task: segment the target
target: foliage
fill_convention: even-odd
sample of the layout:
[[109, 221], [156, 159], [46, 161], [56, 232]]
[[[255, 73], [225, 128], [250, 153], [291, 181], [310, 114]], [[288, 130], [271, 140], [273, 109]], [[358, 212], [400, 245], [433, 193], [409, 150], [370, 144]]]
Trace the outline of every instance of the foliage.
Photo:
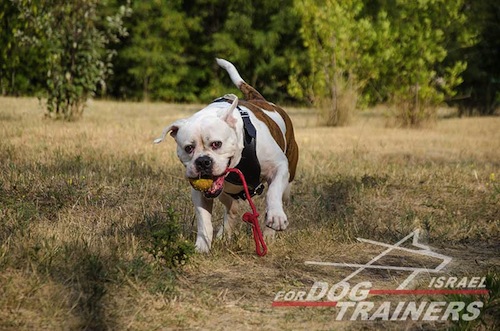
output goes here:
[[493, 114], [499, 105], [500, 69], [498, 64], [500, 4], [495, 0], [472, 1], [423, 0], [419, 1], [387, 0], [286, 0], [279, 2], [264, 1], [220, 0], [133, 1], [131, 17], [127, 0], [80, 0], [69, 2], [58, 0], [11, 0], [0, 3], [0, 90], [3, 95], [32, 95], [44, 92], [48, 98], [49, 113], [57, 117], [78, 117], [83, 109], [85, 99], [93, 95], [123, 99], [193, 102], [205, 102], [234, 89], [225, 73], [216, 66], [214, 57], [224, 57], [235, 63], [244, 78], [270, 100], [298, 104], [311, 103], [320, 109], [324, 122], [330, 125], [339, 125], [347, 121], [354, 108], [381, 103], [390, 103], [403, 124], [413, 126], [435, 116], [435, 106], [445, 101], [459, 106], [462, 114]]
[[[241, 0], [225, 2], [217, 1], [219, 5], [214, 9], [222, 13], [220, 25], [217, 29], [210, 28], [211, 24], [210, 16], [204, 20], [205, 31], [212, 29], [214, 31], [205, 47], [206, 57], [211, 65], [206, 67], [213, 67], [213, 57], [221, 57], [229, 59], [237, 65], [243, 76], [250, 84], [254, 86], [267, 98], [274, 101], [297, 101], [288, 95], [287, 88], [291, 63], [294, 59], [301, 58], [304, 50], [302, 38], [297, 32], [300, 28], [300, 17], [295, 13], [292, 0], [276, 2], [262, 0], [250, 2]], [[219, 81], [229, 83], [226, 73], [215, 67], [216, 77], [210, 77], [209, 83], [216, 95], [226, 93], [228, 86], [220, 85]], [[213, 93], [208, 97], [213, 98]]]
[[147, 222], [149, 223], [152, 230], [151, 235], [150, 244], [147, 250], [154, 258], [165, 263], [167, 267], [172, 268], [185, 264], [194, 253], [195, 251], [193, 243], [187, 240], [183, 237], [181, 228], [179, 224], [179, 218], [173, 209], [169, 209], [166, 214], [166, 218], [157, 213], [147, 218]]
[[[113, 93], [136, 99], [175, 101], [173, 100], [195, 101], [196, 97], [189, 87], [189, 67], [187, 63], [190, 57], [186, 55], [186, 49], [189, 44], [189, 31], [196, 28], [196, 19], [188, 18], [180, 9], [180, 1], [135, 1], [132, 5], [133, 15], [124, 23], [129, 35], [119, 47], [117, 56], [114, 60], [115, 66], [118, 70], [116, 77], [112, 80], [112, 85], [117, 88]], [[123, 80], [129, 84], [122, 84]]]
[[456, 47], [456, 45], [450, 45], [452, 60], [463, 59], [467, 61], [468, 65], [463, 74], [463, 83], [458, 86], [458, 96], [450, 103], [459, 107], [460, 115], [472, 115], [476, 114], [485, 115], [493, 115], [500, 105], [500, 63], [498, 60], [500, 56], [500, 2], [495, 0], [485, 0], [479, 1], [465, 0], [464, 12], [468, 15], [468, 25], [476, 32], [475, 42], [464, 47]]
[[[391, 103], [397, 108], [396, 114], [404, 125], [415, 126], [432, 117], [435, 106], [454, 94], [454, 88], [462, 82], [460, 75], [466, 68], [465, 61], [456, 61], [446, 66], [440, 66], [447, 54], [445, 32], [465, 22], [466, 18], [460, 11], [463, 2], [450, 2], [442, 0], [434, 0], [411, 2], [398, 0], [380, 1], [365, 8], [363, 1], [309, 0], [296, 0], [296, 8], [302, 18], [302, 35], [306, 43], [311, 70], [305, 84], [298, 81], [303, 70], [299, 68], [291, 77], [291, 92], [300, 95], [307, 94], [318, 107], [329, 109], [327, 125], [342, 125], [348, 117], [342, 114], [351, 112], [355, 106], [359, 95], [363, 95], [361, 101], [367, 103], [377, 100]], [[462, 29], [460, 33], [465, 34], [468, 29]]]
[[361, 74], [366, 71], [365, 66], [369, 66], [372, 58], [368, 51], [373, 39], [373, 31], [370, 20], [358, 17], [363, 5], [362, 0], [350, 1], [344, 1], [328, 0], [324, 1], [308, 0], [296, 0], [295, 7], [302, 19], [301, 33], [307, 49], [309, 64], [311, 68], [305, 83], [301, 88], [298, 76], [305, 70], [296, 62], [297, 71], [291, 75], [292, 86], [289, 91], [299, 96], [307, 95], [313, 103], [326, 113], [326, 124], [333, 126], [345, 124], [348, 120], [348, 115], [355, 109], [358, 92], [363, 87], [365, 79]]
[[[417, 126], [435, 116], [435, 106], [443, 102], [445, 98], [455, 96], [454, 88], [462, 82], [460, 75], [466, 69], [466, 63], [462, 61], [457, 61], [444, 66], [440, 65], [445, 59], [447, 54], [445, 33], [456, 26], [465, 24], [466, 17], [461, 13], [462, 1], [431, 0], [425, 1], [405, 1], [397, 0], [387, 2], [387, 6], [379, 11], [377, 20], [382, 21], [387, 20], [391, 27], [389, 43], [392, 54], [382, 66], [386, 71], [381, 77], [381, 81], [376, 81], [371, 85], [380, 86], [387, 90], [381, 94], [397, 108], [396, 113], [402, 125], [409, 126]], [[461, 33], [465, 34], [469, 31], [464, 28]]]
[[37, 92], [40, 88], [43, 82], [44, 70], [44, 64], [42, 60], [45, 56], [44, 52], [36, 48], [32, 48], [18, 42], [15, 37], [16, 31], [24, 28], [27, 24], [19, 18], [20, 13], [17, 6], [12, 1], [2, 1], [0, 4], [0, 93], [3, 95], [31, 95]]
[[225, 57], [235, 63], [244, 77], [271, 100], [290, 99], [286, 91], [291, 58], [299, 56], [303, 47], [297, 32], [300, 20], [292, 13], [292, 0], [287, 0], [280, 3], [261, 0], [252, 2], [245, 1], [193, 0], [191, 1], [145, 2], [134, 2], [133, 7], [134, 15], [124, 23], [131, 35], [118, 46], [118, 54], [113, 63], [117, 70], [110, 92], [113, 96], [123, 98], [174, 101], [208, 101], [219, 95], [227, 93], [228, 88], [234, 88], [225, 74], [215, 64], [214, 57]]
[[13, 0], [20, 13], [20, 19], [26, 24], [23, 28], [16, 31], [16, 36], [21, 44], [33, 46], [42, 50], [46, 54], [45, 63], [47, 71], [45, 85], [47, 96], [47, 116], [69, 120], [77, 119], [82, 115], [86, 101], [96, 90], [99, 84], [104, 90], [106, 78], [111, 72], [110, 60], [115, 53], [106, 46], [111, 42], [117, 42], [117, 37], [126, 33], [122, 23], [122, 18], [129, 13], [127, 7], [123, 6], [112, 16], [100, 17], [99, 12], [99, 2], [95, 0], [79, 0], [70, 2], [57, 0], [38, 1], [20, 0]]
[[488, 291], [488, 295], [464, 295], [462, 294], [452, 295], [447, 298], [448, 302], [464, 302], [466, 306], [475, 301], [481, 301], [484, 305], [481, 310], [481, 314], [478, 319], [471, 321], [464, 321], [461, 317], [457, 320], [453, 321], [453, 325], [447, 330], [452, 331], [456, 331], [475, 330], [479, 329], [480, 325], [481, 324], [488, 329], [498, 329], [500, 326], [500, 277], [498, 273], [494, 271], [490, 271], [485, 278], [485, 287]]

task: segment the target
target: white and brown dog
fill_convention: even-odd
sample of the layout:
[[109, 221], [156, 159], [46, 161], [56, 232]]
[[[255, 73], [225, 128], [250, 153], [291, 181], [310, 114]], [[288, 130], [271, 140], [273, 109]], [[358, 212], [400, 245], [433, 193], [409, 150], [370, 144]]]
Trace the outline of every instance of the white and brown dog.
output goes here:
[[232, 174], [226, 176], [226, 169], [236, 167], [242, 171], [249, 186], [251, 194], [261, 194], [263, 187], [263, 183], [267, 181], [268, 187], [266, 195], [266, 236], [273, 236], [275, 230], [285, 230], [289, 224], [283, 208], [283, 199], [288, 198], [290, 183], [294, 178], [298, 159], [298, 151], [291, 120], [284, 110], [272, 103], [266, 101], [262, 95], [242, 79], [233, 64], [223, 59], [217, 59], [217, 63], [227, 71], [232, 81], [242, 92], [246, 100], [240, 100], [234, 95], [227, 95], [216, 100], [189, 118], [178, 120], [165, 128], [160, 139], [156, 139], [155, 143], [162, 142], [169, 131], [177, 144], [177, 155], [186, 168], [187, 179], [205, 178], [213, 180], [213, 184], [203, 192], [193, 189], [192, 196], [197, 218], [197, 230], [196, 249], [201, 252], [209, 252], [213, 236], [213, 228], [211, 220], [213, 198], [218, 197], [225, 207], [224, 224], [219, 232], [220, 236], [225, 230], [229, 236], [238, 217], [236, 202], [238, 198], [246, 199], [240, 180]]

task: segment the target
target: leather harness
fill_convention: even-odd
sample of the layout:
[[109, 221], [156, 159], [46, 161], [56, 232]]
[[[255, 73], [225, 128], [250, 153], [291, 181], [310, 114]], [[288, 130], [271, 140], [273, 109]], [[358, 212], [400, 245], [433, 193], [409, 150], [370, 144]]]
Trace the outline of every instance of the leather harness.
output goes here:
[[[243, 148], [241, 160], [235, 168], [239, 169], [243, 174], [247, 183], [251, 197], [262, 194], [265, 187], [260, 178], [261, 173], [261, 169], [256, 152], [256, 129], [250, 119], [249, 113], [238, 106], [236, 106], [242, 118], [244, 125], [244, 148]], [[244, 184], [236, 173], [229, 173], [225, 179], [229, 183], [240, 186]], [[246, 200], [247, 198], [244, 189], [242, 191], [236, 194], [226, 193], [235, 199], [239, 199]], [[225, 102], [232, 103], [232, 100], [222, 97], [212, 101], [215, 102]]]

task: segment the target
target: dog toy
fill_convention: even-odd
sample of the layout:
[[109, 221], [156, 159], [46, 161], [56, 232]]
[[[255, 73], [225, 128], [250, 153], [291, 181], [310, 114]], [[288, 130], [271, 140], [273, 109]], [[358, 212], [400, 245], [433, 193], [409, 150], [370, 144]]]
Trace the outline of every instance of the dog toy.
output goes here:
[[202, 191], [206, 191], [212, 187], [213, 181], [212, 179], [205, 179], [202, 178], [198, 179], [189, 179], [190, 183], [195, 190]]

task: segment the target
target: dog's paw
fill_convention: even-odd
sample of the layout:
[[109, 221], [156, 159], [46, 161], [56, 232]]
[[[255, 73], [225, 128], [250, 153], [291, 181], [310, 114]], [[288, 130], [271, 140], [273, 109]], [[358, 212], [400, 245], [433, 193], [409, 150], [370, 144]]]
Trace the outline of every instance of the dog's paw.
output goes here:
[[210, 246], [206, 241], [204, 238], [198, 237], [195, 244], [195, 248], [198, 253], [209, 253], [210, 251]]
[[266, 223], [265, 221], [266, 226], [277, 231], [281, 231], [286, 229], [288, 225], [288, 222], [286, 214], [281, 210], [269, 210], [266, 214]]

